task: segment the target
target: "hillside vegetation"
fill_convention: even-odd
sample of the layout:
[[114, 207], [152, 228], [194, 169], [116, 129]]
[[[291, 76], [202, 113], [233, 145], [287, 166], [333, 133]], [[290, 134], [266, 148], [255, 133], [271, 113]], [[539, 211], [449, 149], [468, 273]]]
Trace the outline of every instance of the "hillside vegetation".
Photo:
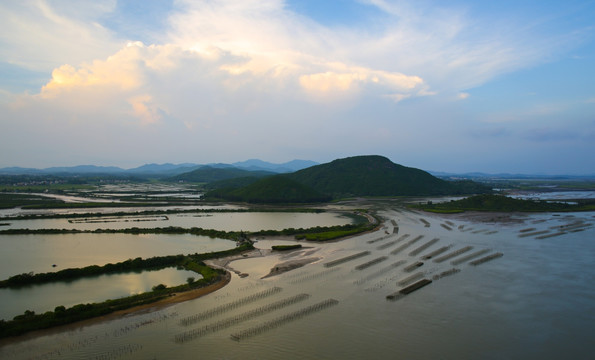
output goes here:
[[[395, 164], [385, 157], [374, 155], [370, 156], [359, 156], [335, 160], [329, 163], [315, 166], [290, 174], [289, 177], [316, 190], [334, 197], [359, 196], [401, 196], [424, 195], [441, 195], [480, 192], [485, 192], [490, 190], [480, 185], [472, 182], [458, 183], [449, 182], [438, 178], [422, 170]], [[469, 189], [472, 185], [473, 189]]]
[[264, 171], [252, 171], [240, 169], [232, 167], [218, 168], [219, 167], [204, 166], [204, 167], [169, 178], [172, 181], [181, 181], [201, 183], [210, 183], [212, 182], [230, 179], [246, 177], [260, 177], [269, 176], [275, 173]]
[[424, 171], [399, 165], [382, 156], [358, 156], [336, 160], [329, 163], [314, 166], [289, 174], [264, 178], [246, 186], [238, 188], [221, 188], [207, 193], [206, 199], [218, 199], [230, 201], [240, 201], [270, 203], [291, 203], [327, 201], [333, 198], [339, 198], [357, 196], [414, 196], [483, 193], [491, 191], [488, 187], [471, 181], [451, 182], [439, 179]]
[[235, 201], [255, 203], [310, 203], [323, 202], [331, 200], [330, 196], [323, 194], [307, 186], [290, 179], [283, 175], [277, 175], [262, 179], [258, 181], [243, 187], [234, 189], [227, 188], [212, 190], [205, 195], [205, 199], [210, 200], [214, 200], [219, 199], [229, 201]]

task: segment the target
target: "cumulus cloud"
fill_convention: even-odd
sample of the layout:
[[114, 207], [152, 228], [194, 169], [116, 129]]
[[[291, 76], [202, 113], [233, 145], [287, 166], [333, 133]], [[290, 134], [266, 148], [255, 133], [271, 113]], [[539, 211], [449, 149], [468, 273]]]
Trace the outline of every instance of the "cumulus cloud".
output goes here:
[[115, 0], [85, 0], [77, 1], [75, 6], [71, 1], [21, 0], [23, 1], [0, 1], [0, 13], [5, 14], [0, 24], [0, 59], [5, 62], [35, 71], [49, 71], [66, 63], [78, 65], [83, 62], [105, 57], [118, 49], [121, 44], [115, 40], [112, 32], [98, 22], [100, 17], [114, 10], [115, 6]]
[[351, 68], [344, 72], [337, 72], [329, 71], [322, 73], [306, 74], [299, 77], [300, 84], [303, 89], [316, 95], [333, 95], [351, 92], [358, 92], [363, 87], [376, 87], [380, 89], [379, 91], [384, 92], [386, 97], [399, 101], [410, 96], [413, 90], [423, 85], [423, 80], [417, 76], [409, 76], [398, 73], [390, 73], [382, 71], [377, 71], [359, 67], [361, 68]]
[[155, 123], [161, 119], [161, 114], [160, 116], [159, 110], [153, 99], [151, 95], [140, 95], [129, 98], [128, 101], [132, 107], [134, 116], [140, 119], [143, 124], [150, 124]]
[[327, 72], [321, 73], [300, 76], [299, 80], [303, 88], [309, 91], [320, 92], [324, 93], [334, 91], [347, 91], [353, 88], [354, 82], [365, 80], [365, 78], [356, 73], [347, 73], [339, 74], [331, 72]]
[[[368, 2], [385, 12], [392, 21], [381, 21], [374, 31], [361, 32], [356, 29], [326, 27], [289, 10], [283, 0], [251, 1], [189, 1], [181, 0], [168, 17], [169, 28], [162, 44], [145, 46], [141, 43], [133, 42], [105, 56], [98, 56], [85, 47], [85, 57], [94, 56], [91, 61], [73, 57], [54, 68], [51, 79], [42, 89], [43, 97], [55, 96], [56, 92], [74, 88], [105, 86], [125, 92], [138, 87], [150, 80], [149, 72], [161, 72], [184, 67], [184, 51], [218, 64], [210, 70], [218, 77], [221, 70], [230, 75], [222, 85], [234, 91], [243, 86], [253, 86], [256, 93], [267, 87], [286, 92], [287, 96], [296, 96], [296, 88], [319, 100], [348, 98], [363, 93], [398, 101], [418, 96], [430, 96], [476, 85], [506, 70], [531, 63], [539, 46], [525, 46], [499, 34], [493, 37], [478, 30], [479, 35], [471, 36], [475, 25], [462, 10], [427, 6], [414, 8], [406, 3], [372, 0]], [[91, 37], [99, 52], [114, 46], [114, 42], [107, 46], [110, 33], [95, 21], [91, 26], [61, 15], [43, 0], [10, 9], [20, 15], [40, 18], [48, 26], [53, 37], [77, 44]], [[92, 13], [104, 14], [114, 10], [114, 1], [82, 3], [77, 18], [93, 20]], [[458, 92], [457, 99], [468, 98], [468, 93]], [[60, 36], [62, 32], [69, 32], [69, 37]], [[59, 50], [61, 44], [50, 43]], [[54, 6], [64, 9], [63, 3]], [[75, 35], [83, 38], [72, 41]], [[37, 29], [35, 36], [43, 32]], [[71, 44], [68, 53], [75, 47]]]
[[220, 67], [233, 75], [264, 76], [292, 87], [298, 84], [304, 90], [318, 96], [322, 94], [356, 92], [362, 89], [362, 85], [375, 85], [376, 89], [383, 89], [388, 95], [398, 91], [408, 93], [425, 84], [420, 76], [366, 66], [351, 60], [349, 56], [335, 56], [345, 44], [340, 34], [287, 10], [283, 1], [245, 1], [240, 4], [234, 1], [183, 2], [183, 11], [175, 13], [170, 17], [172, 28], [170, 35], [171, 39], [182, 47], [201, 53], [212, 53], [212, 49], [224, 50], [245, 60], [240, 63]]
[[[258, 96], [269, 99], [273, 96], [283, 97], [282, 101], [335, 101], [350, 100], [363, 93], [398, 102], [413, 96], [425, 96], [434, 94], [420, 76], [359, 65], [347, 60], [339, 61], [323, 52], [318, 33], [328, 31], [319, 26], [313, 28], [310, 21], [287, 11], [281, 1], [229, 2], [208, 1], [199, 3], [182, 1], [183, 11], [171, 16], [170, 43], [159, 45], [145, 45], [140, 42], [129, 42], [114, 53], [104, 58], [78, 64], [67, 63], [53, 69], [50, 81], [41, 88], [40, 98], [68, 104], [66, 98], [75, 95], [78, 99], [94, 97], [115, 105], [113, 109], [122, 109], [128, 105], [129, 111], [120, 110], [120, 116], [132, 115], [145, 125], [155, 124], [166, 117], [182, 123], [189, 129], [196, 129], [223, 118], [228, 112], [206, 103], [210, 97], [215, 103], [230, 102], [248, 112], [267, 106]], [[188, 93], [203, 93], [207, 87], [210, 94], [183, 104], [180, 99], [188, 99]], [[303, 35], [297, 42], [294, 31]], [[334, 43], [331, 48], [339, 47], [342, 43]], [[90, 110], [97, 105], [89, 104]]]
[[[100, 147], [109, 139], [126, 147], [131, 139], [142, 138], [152, 142], [169, 141], [179, 153], [197, 153], [230, 144], [220, 151], [259, 151], [264, 154], [277, 153], [281, 147], [292, 153], [297, 149], [338, 152], [346, 138], [352, 149], [394, 149], [396, 136], [402, 146], [415, 146], [415, 138], [444, 139], [447, 131], [457, 134], [464, 133], [468, 123], [458, 122], [457, 108], [465, 105], [457, 100], [469, 98], [468, 90], [504, 73], [533, 65], [559, 48], [559, 38], [525, 36], [521, 27], [496, 18], [489, 29], [482, 28], [483, 18], [476, 18], [472, 10], [446, 6], [441, 2], [363, 1], [383, 12], [382, 16], [363, 20], [356, 26], [326, 26], [294, 11], [282, 0], [235, 0], [175, 1], [158, 42], [144, 44], [136, 39], [121, 38], [101, 23], [118, 7], [116, 1], [81, 1], [74, 5], [68, 0], [0, 2], [0, 12], [10, 15], [0, 25], [0, 55], [5, 63], [46, 72], [48, 81], [41, 87], [16, 97], [0, 89], [3, 98], [2, 153], [19, 144], [4, 141], [11, 134], [39, 132], [31, 139], [41, 144], [47, 133], [63, 141], [66, 152], [71, 146]], [[493, 115], [493, 122], [531, 115], [517, 113], [516, 109]], [[136, 142], [139, 148], [154, 156], [160, 155], [156, 148]], [[485, 137], [506, 137], [507, 133], [497, 129], [481, 134]], [[102, 140], [96, 142], [82, 140], [90, 131]], [[376, 126], [387, 136], [373, 136], [371, 128]], [[333, 143], [328, 134], [339, 134]], [[106, 150], [118, 154], [118, 146]], [[249, 137], [250, 147], [241, 146]]]

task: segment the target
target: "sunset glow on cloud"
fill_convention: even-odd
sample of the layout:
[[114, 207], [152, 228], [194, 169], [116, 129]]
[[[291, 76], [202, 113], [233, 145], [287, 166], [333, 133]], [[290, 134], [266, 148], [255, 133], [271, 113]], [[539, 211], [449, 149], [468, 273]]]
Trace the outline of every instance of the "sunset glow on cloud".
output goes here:
[[[254, 158], [277, 162], [305, 158], [321, 162], [344, 156], [374, 153], [384, 155], [401, 164], [435, 170], [451, 171], [595, 173], [595, 160], [586, 153], [595, 153], [595, 74], [592, 65], [595, 54], [591, 32], [595, 6], [578, 1], [548, 7], [525, 4], [483, 5], [466, 1], [453, 2], [363, 1], [352, 4], [362, 11], [318, 12], [317, 2], [267, 1], [179, 1], [145, 4], [129, 1], [61, 1], [41, 0], [0, 3], [0, 9], [7, 19], [0, 26], [2, 131], [0, 166], [36, 166], [73, 165], [92, 162], [129, 167], [149, 162], [231, 162]], [[102, 140], [82, 142], [78, 139], [90, 131]], [[546, 133], [578, 136], [539, 136]], [[31, 148], [20, 153], [19, 145]], [[557, 110], [536, 112], [554, 106]]]

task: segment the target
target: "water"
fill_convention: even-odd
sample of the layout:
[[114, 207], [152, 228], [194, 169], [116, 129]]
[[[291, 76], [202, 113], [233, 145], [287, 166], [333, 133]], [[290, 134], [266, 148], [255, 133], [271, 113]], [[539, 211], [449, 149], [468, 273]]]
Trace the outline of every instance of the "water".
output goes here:
[[[591, 358], [595, 347], [592, 342], [595, 325], [595, 272], [592, 261], [595, 257], [595, 213], [559, 214], [540, 214], [515, 217], [516, 222], [500, 223], [472, 223], [459, 216], [442, 217], [417, 213], [388, 206], [382, 213], [387, 220], [379, 231], [331, 243], [303, 243], [310, 248], [301, 250], [321, 259], [301, 268], [273, 277], [262, 279], [277, 263], [301, 257], [287, 253], [234, 261], [231, 267], [250, 276], [241, 278], [233, 274], [231, 283], [217, 292], [154, 312], [146, 313], [38, 337], [0, 347], [0, 357], [4, 359], [47, 358], [76, 358], [181, 359], [201, 357], [219, 359], [358, 359], [364, 358], [453, 359], [481, 358], [486, 359], [519, 358], [528, 359]], [[397, 301], [387, 301], [385, 296], [400, 289], [395, 283], [412, 274], [404, 271], [405, 266], [419, 260], [425, 263], [419, 270], [428, 279], [454, 267], [449, 260], [438, 262], [421, 258], [443, 246], [453, 246], [444, 254], [466, 246], [473, 246], [473, 251], [485, 249], [491, 253], [502, 252], [503, 257], [475, 266], [466, 262], [456, 266], [462, 271], [445, 277]], [[188, 327], [180, 324], [181, 319], [245, 298], [279, 286], [281, 291], [220, 313]], [[230, 336], [249, 332], [265, 324], [279, 324], [279, 320], [328, 299], [339, 300], [337, 305], [282, 322], [279, 326], [236, 342]], [[176, 336], [193, 329], [224, 322], [233, 317], [244, 319], [251, 311], [263, 313], [183, 343], [175, 342]], [[266, 306], [303, 293], [310, 295], [307, 299], [272, 311], [265, 311]], [[329, 268], [325, 263], [368, 250], [370, 254]], [[539, 236], [556, 234], [561, 225], [585, 224], [575, 231], [538, 240]], [[356, 270], [356, 266], [385, 255], [386, 260], [362, 270]], [[257, 244], [264, 254], [276, 241], [260, 240]], [[399, 246], [421, 235], [421, 239], [396, 254], [392, 254]], [[415, 256], [409, 254], [434, 238], [440, 239]], [[405, 234], [411, 236], [389, 247], [381, 247]], [[392, 219], [399, 225], [398, 234], [393, 234]], [[540, 235], [519, 237], [530, 232], [547, 232]], [[404, 265], [390, 266], [404, 260]]]
[[173, 210], [177, 211], [196, 210], [220, 210], [227, 209], [232, 210], [243, 209], [243, 206], [231, 205], [225, 204], [227, 205], [180, 205], [158, 206], [146, 206], [124, 207], [86, 208], [74, 208], [52, 209], [24, 209], [20, 208], [0, 209], [0, 217], [5, 218], [18, 216], [35, 215], [58, 214], [80, 214], [95, 213], [108, 214], [124, 212], [160, 211]]
[[139, 257], [146, 258], [158, 256], [208, 252], [227, 250], [235, 247], [235, 242], [228, 240], [185, 234], [180, 235], [152, 234], [57, 234], [53, 235], [8, 235], [0, 236], [0, 278], [5, 279], [12, 275], [31, 272], [40, 273], [57, 271], [69, 268], [83, 267], [91, 265], [104, 265], [108, 263], [115, 263]]
[[[16, 315], [22, 314], [26, 310], [32, 310], [39, 314], [48, 311], [53, 311], [56, 306], [62, 305], [68, 308], [78, 304], [101, 302], [108, 299], [115, 299], [150, 291], [152, 287], [161, 284], [168, 286], [174, 286], [186, 283], [187, 278], [192, 277], [196, 280], [201, 279], [201, 275], [191, 271], [181, 270], [174, 268], [167, 268], [161, 270], [104, 275], [71, 281], [64, 281], [47, 284], [28, 286], [17, 289], [0, 289], [0, 301], [3, 305], [0, 311], [0, 319], [11, 319]], [[44, 299], [40, 303], [39, 299]]]
[[334, 212], [314, 213], [299, 213], [281, 212], [277, 213], [265, 212], [256, 212], [204, 213], [195, 213], [172, 214], [162, 215], [136, 215], [116, 217], [96, 217], [48, 219], [14, 220], [4, 219], [2, 223], [9, 223], [9, 225], [3, 226], [0, 229], [75, 229], [84, 230], [107, 229], [122, 229], [134, 227], [145, 228], [166, 227], [170, 226], [190, 228], [195, 227], [228, 231], [237, 231], [282, 230], [286, 228], [306, 228], [318, 226], [326, 226], [343, 225], [351, 223], [351, 219]]

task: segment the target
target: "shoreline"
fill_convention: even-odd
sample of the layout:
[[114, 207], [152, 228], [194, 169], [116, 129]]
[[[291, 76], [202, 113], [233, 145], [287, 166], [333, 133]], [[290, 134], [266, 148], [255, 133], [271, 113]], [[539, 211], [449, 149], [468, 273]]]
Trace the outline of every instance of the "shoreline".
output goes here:
[[108, 314], [79, 321], [69, 324], [62, 325], [45, 329], [37, 330], [16, 336], [0, 339], [0, 347], [17, 343], [33, 339], [39, 337], [75, 330], [105, 322], [123, 318], [127, 316], [140, 314], [154, 312], [175, 304], [199, 298], [214, 292], [226, 286], [231, 280], [231, 273], [227, 270], [225, 274], [218, 282], [196, 289], [172, 294], [166, 298], [153, 303], [141, 305], [118, 311]]
[[[203, 262], [209, 266], [225, 270], [225, 275], [217, 282], [198, 289], [170, 294], [167, 298], [151, 303], [137, 306], [107, 314], [63, 325], [33, 331], [17, 336], [0, 339], [0, 347], [30, 340], [36, 338], [80, 329], [97, 324], [130, 316], [157, 311], [175, 304], [195, 299], [212, 293], [226, 286], [231, 280], [233, 271], [239, 278], [250, 276], [235, 269], [230, 264], [235, 261], [249, 258], [266, 257], [272, 254], [272, 250], [256, 248], [250, 251], [214, 259], [208, 259]], [[298, 260], [293, 260], [277, 264], [264, 278], [275, 276], [285, 272], [290, 271], [320, 260], [320, 258], [303, 258]], [[376, 225], [373, 229], [335, 239], [319, 242], [336, 242], [378, 230], [382, 222], [369, 215], [365, 215], [369, 222]], [[285, 240], [296, 241], [293, 236], [260, 236], [258, 240]], [[308, 248], [303, 248], [297, 252], [302, 252], [302, 257]], [[315, 240], [311, 243], [320, 243]]]

